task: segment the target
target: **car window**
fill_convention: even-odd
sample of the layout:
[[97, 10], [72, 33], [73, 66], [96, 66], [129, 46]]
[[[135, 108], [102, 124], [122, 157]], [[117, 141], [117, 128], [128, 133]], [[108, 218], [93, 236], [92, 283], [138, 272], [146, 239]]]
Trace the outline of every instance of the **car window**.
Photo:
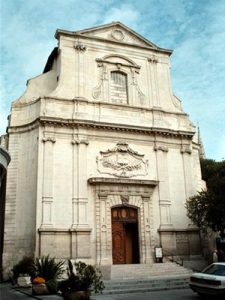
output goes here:
[[203, 269], [203, 273], [212, 275], [225, 276], [225, 266], [223, 265], [212, 265], [210, 266], [204, 270]]

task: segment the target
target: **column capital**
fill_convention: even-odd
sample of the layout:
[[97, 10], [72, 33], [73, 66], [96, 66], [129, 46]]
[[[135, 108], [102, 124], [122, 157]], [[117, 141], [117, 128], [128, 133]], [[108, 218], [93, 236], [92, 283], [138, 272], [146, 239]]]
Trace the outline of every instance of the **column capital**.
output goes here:
[[44, 143], [48, 142], [55, 143], [56, 141], [55, 137], [49, 137], [51, 136], [42, 138], [42, 142]]
[[80, 52], [82, 52], [86, 51], [86, 45], [79, 43], [77, 43], [74, 45], [74, 49]]
[[154, 147], [154, 151], [158, 151], [167, 152], [169, 151], [168, 147], [160, 145], [157, 146], [156, 144]]
[[190, 145], [181, 145], [181, 150], [180, 151], [183, 155], [184, 153], [191, 154], [192, 152], [192, 150]]

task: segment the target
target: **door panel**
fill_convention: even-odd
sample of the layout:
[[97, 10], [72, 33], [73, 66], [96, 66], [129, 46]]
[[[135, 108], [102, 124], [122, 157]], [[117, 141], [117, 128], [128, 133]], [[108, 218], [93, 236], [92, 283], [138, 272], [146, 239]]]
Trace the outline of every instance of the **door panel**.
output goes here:
[[112, 246], [113, 264], [126, 264], [139, 263], [139, 246], [138, 229], [137, 210], [133, 208], [125, 207], [117, 207], [112, 209]]
[[133, 262], [133, 257], [132, 240], [132, 231], [130, 230], [126, 230], [128, 229], [126, 225], [125, 229], [126, 227], [125, 236], [125, 256], [126, 264], [132, 264]]
[[112, 235], [113, 253], [113, 263], [116, 264], [124, 264], [125, 262], [125, 245], [124, 241], [125, 239], [124, 228], [123, 223], [113, 223], [112, 226]]

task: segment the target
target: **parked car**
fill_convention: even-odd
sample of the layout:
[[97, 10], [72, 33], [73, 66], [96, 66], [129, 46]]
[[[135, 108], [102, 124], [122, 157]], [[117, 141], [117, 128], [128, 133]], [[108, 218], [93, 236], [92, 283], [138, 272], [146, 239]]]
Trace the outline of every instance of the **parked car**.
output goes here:
[[221, 295], [221, 296], [225, 295], [225, 262], [215, 262], [217, 263], [213, 263], [204, 269], [202, 272], [198, 273], [193, 273], [190, 278], [190, 282], [189, 284], [192, 290], [203, 296], [206, 295], [217, 295], [217, 296]]

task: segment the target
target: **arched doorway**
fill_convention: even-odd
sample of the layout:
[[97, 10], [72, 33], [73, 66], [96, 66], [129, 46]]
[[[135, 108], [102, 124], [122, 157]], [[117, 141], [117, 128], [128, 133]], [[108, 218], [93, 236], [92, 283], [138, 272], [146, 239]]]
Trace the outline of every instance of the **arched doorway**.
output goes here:
[[116, 207], [112, 208], [111, 212], [112, 220], [112, 248], [113, 264], [132, 264], [139, 263], [139, 248], [138, 225], [138, 213], [137, 209], [131, 207], [127, 207], [123, 206], [124, 207]]

